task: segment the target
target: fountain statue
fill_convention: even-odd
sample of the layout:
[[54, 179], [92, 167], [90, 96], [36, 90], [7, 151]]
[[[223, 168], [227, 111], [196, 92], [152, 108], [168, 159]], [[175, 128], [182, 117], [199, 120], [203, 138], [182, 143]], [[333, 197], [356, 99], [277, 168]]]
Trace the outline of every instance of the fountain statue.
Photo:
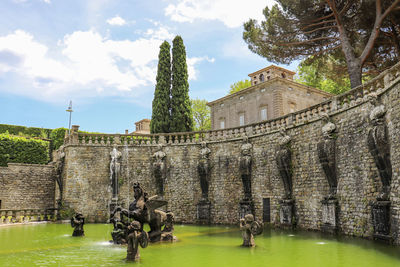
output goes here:
[[281, 225], [285, 226], [292, 227], [294, 222], [293, 217], [294, 201], [292, 198], [292, 172], [291, 137], [286, 134], [286, 129], [282, 128], [280, 131], [281, 137], [279, 141], [279, 147], [277, 151], [276, 156], [277, 167], [284, 186], [285, 192], [284, 198], [280, 202], [280, 219]]
[[210, 223], [210, 212], [211, 204], [208, 198], [209, 185], [211, 172], [211, 164], [209, 158], [211, 151], [207, 146], [206, 142], [202, 142], [201, 147], [199, 160], [198, 167], [198, 172], [200, 183], [202, 193], [202, 197], [197, 206], [197, 218], [199, 223]]
[[111, 233], [112, 239], [113, 240], [109, 242], [113, 242], [115, 244], [126, 244], [127, 242], [127, 223], [123, 222], [119, 219], [115, 217], [114, 217], [109, 221], [113, 223], [114, 228]]
[[367, 144], [368, 144], [368, 148], [373, 158], [378, 171], [382, 186], [382, 191], [372, 205], [372, 215], [374, 230], [374, 238], [377, 239], [390, 240], [390, 207], [391, 203], [389, 197], [392, 174], [392, 169], [390, 157], [390, 150], [388, 134], [388, 129], [385, 120], [386, 109], [384, 105], [379, 103], [377, 94], [372, 93], [368, 96], [371, 103], [374, 107], [370, 114], [370, 119], [372, 126], [368, 133]]
[[244, 194], [244, 197], [240, 203], [240, 212], [239, 217], [243, 219], [246, 214], [254, 214], [254, 205], [252, 200], [251, 187], [251, 180], [252, 158], [251, 154], [252, 150], [252, 145], [250, 144], [247, 135], [243, 139], [243, 143], [241, 147], [241, 154], [239, 158], [239, 170], [242, 182]]
[[154, 173], [155, 180], [157, 187], [157, 193], [160, 197], [164, 195], [164, 185], [166, 178], [166, 170], [167, 172], [165, 160], [166, 156], [166, 153], [162, 151], [163, 147], [161, 143], [157, 146], [157, 150], [153, 155], [153, 175]]
[[[167, 241], [172, 241], [177, 239], [173, 235], [173, 214], [170, 212], [166, 212], [156, 209], [166, 205], [167, 201], [159, 199], [157, 195], [150, 197], [148, 195], [142, 188], [139, 183], [134, 183], [134, 201], [129, 205], [129, 209], [124, 209], [118, 205], [115, 209], [111, 214], [110, 221], [115, 217], [117, 212], [120, 212], [120, 216], [124, 216], [137, 221], [141, 223], [141, 229], [143, 229], [143, 224], [148, 223], [150, 227], [150, 231], [148, 233], [150, 242]], [[164, 226], [163, 231], [161, 228]]]
[[58, 208], [61, 208], [61, 204], [63, 191], [63, 181], [62, 174], [64, 166], [65, 158], [64, 146], [60, 146], [58, 150], [57, 151], [55, 161], [54, 159], [55, 165], [55, 174], [56, 172], [55, 179], [59, 189], [59, 193], [60, 193], [58, 200], [57, 198]]
[[336, 164], [336, 136], [335, 138], [336, 125], [329, 120], [329, 115], [325, 113], [322, 118], [325, 123], [322, 129], [323, 137], [324, 139], [317, 144], [318, 157], [326, 178], [328, 182], [329, 186], [329, 194], [322, 202], [322, 224], [321, 229], [326, 232], [335, 233], [337, 229], [337, 203], [336, 195], [337, 187]]
[[142, 248], [146, 248], [148, 244], [148, 240], [149, 238], [147, 232], [146, 232], [142, 229], [142, 225], [137, 221], [132, 221], [130, 225], [127, 228], [128, 237], [127, 244], [128, 242], [127, 253], [127, 261], [137, 261], [140, 259], [139, 248], [139, 244]]
[[112, 201], [115, 206], [118, 200], [119, 186], [118, 182], [120, 171], [120, 162], [119, 162], [122, 155], [117, 149], [117, 145], [115, 143], [112, 150], [110, 153], [111, 158], [110, 165], [110, 184], [112, 192]]
[[84, 222], [84, 217], [81, 213], [77, 213], [72, 217], [70, 221], [71, 225], [71, 227], [74, 227], [74, 230], [72, 236], [84, 236], [84, 228], [83, 230]]
[[254, 239], [254, 235], [260, 235], [263, 231], [263, 224], [258, 222], [254, 220], [254, 216], [251, 214], [246, 214], [243, 219], [242, 217], [240, 220], [240, 229], [242, 232], [243, 242], [242, 246], [247, 247], [254, 247], [255, 245]]

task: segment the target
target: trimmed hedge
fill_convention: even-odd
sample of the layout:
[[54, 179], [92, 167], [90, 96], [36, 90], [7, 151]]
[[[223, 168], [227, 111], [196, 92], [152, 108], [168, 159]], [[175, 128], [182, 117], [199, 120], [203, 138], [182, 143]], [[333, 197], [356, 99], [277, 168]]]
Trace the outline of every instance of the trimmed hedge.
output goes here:
[[18, 137], [7, 134], [0, 134], [0, 166], [7, 166], [7, 163], [15, 163], [38, 164], [47, 164], [49, 160], [49, 142], [37, 139], [30, 139], [22, 137]]
[[65, 132], [69, 130], [66, 128], [57, 128], [53, 130], [52, 130], [50, 135], [50, 139], [52, 139], [53, 143], [53, 150], [57, 150], [60, 146], [64, 144], [64, 142]]
[[24, 136], [31, 137], [50, 138], [50, 135], [52, 131], [52, 129], [41, 128], [33, 127], [29, 127], [14, 125], [0, 124], [0, 133], [5, 133], [7, 132], [12, 135]]

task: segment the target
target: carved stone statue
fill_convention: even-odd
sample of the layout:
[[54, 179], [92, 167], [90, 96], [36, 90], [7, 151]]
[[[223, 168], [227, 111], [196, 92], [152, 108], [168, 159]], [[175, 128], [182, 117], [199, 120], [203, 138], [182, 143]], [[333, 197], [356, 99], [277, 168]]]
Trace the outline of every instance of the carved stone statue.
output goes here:
[[263, 231], [263, 224], [258, 222], [254, 220], [254, 216], [251, 214], [246, 214], [244, 218], [240, 219], [240, 229], [242, 232], [243, 242], [242, 246], [247, 247], [254, 247], [255, 245], [254, 239], [254, 235], [258, 235], [262, 233]]
[[65, 158], [64, 146], [60, 146], [57, 152], [55, 162], [56, 177], [56, 181], [58, 185], [60, 194], [59, 199], [60, 202], [62, 199], [63, 189], [63, 185], [62, 174], [64, 166]]
[[378, 103], [377, 94], [370, 94], [369, 96], [371, 103], [375, 106], [370, 114], [370, 120], [373, 127], [369, 130], [367, 142], [369, 150], [374, 159], [376, 165], [379, 172], [379, 175], [383, 186], [383, 190], [378, 199], [387, 200], [389, 196], [390, 186], [392, 175], [392, 169], [390, 157], [390, 146], [388, 140], [388, 130], [385, 122], [385, 118], [386, 110], [384, 105]]
[[200, 157], [198, 165], [198, 172], [200, 180], [200, 184], [202, 192], [202, 199], [207, 201], [208, 197], [209, 184], [210, 178], [210, 174], [211, 166], [209, 160], [209, 156], [211, 152], [211, 150], [206, 146], [206, 142], [202, 142], [201, 145]]
[[77, 213], [74, 217], [72, 217], [70, 222], [72, 227], [74, 227], [74, 230], [72, 236], [84, 236], [84, 228], [83, 230], [84, 222], [84, 217], [81, 213]]
[[174, 236], [173, 237], [174, 225], [173, 227], [174, 221], [174, 214], [171, 212], [167, 212], [166, 215], [167, 216], [166, 218], [164, 227], [161, 234], [161, 241], [173, 241], [177, 238]]
[[336, 125], [329, 121], [329, 116], [325, 113], [323, 118], [325, 123], [326, 124], [322, 127], [322, 131], [324, 140], [317, 144], [318, 155], [319, 159], [329, 185], [330, 193], [328, 198], [332, 198], [336, 195], [337, 187], [336, 166], [336, 162], [335, 158], [336, 154], [336, 148], [335, 144], [336, 142], [334, 134], [336, 129]]
[[251, 154], [252, 150], [252, 145], [248, 142], [248, 138], [247, 136], [243, 138], [243, 144], [241, 147], [241, 155], [239, 159], [239, 165], [241, 177], [243, 185], [244, 193], [244, 200], [250, 200], [252, 199], [251, 192], [251, 176], [252, 158]]
[[140, 259], [139, 248], [139, 244], [142, 248], [146, 248], [148, 244], [148, 234], [144, 231], [142, 229], [142, 225], [137, 221], [132, 221], [130, 225], [129, 225], [127, 229], [128, 233], [128, 237], [127, 244], [128, 242], [127, 253], [127, 261], [136, 261]]
[[284, 185], [285, 193], [285, 198], [289, 200], [292, 196], [292, 173], [291, 152], [290, 145], [291, 141], [291, 137], [286, 134], [285, 129], [280, 131], [282, 136], [279, 141], [279, 148], [276, 155], [276, 159], [278, 170]]
[[[139, 183], [134, 183], [134, 200], [129, 206], [128, 210], [118, 207], [110, 214], [112, 219], [117, 211], [121, 212], [121, 216], [125, 216], [140, 222], [142, 229], [144, 224], [144, 223], [148, 223], [150, 227], [150, 231], [148, 232], [149, 238], [151, 242], [157, 242], [162, 240], [162, 232], [161, 228], [166, 224], [170, 224], [169, 229], [173, 229], [172, 225], [173, 221], [173, 214], [162, 211], [156, 209], [167, 204], [167, 201], [157, 199], [157, 196], [148, 197], [146, 192], [142, 188]], [[172, 221], [170, 220], [172, 215]]]
[[166, 165], [165, 163], [166, 153], [162, 151], [162, 146], [160, 143], [157, 148], [158, 150], [153, 155], [153, 172], [157, 186], [157, 194], [161, 196], [164, 194], [164, 185], [166, 177]]
[[112, 195], [113, 199], [118, 197], [119, 189], [118, 181], [120, 172], [120, 164], [119, 160], [120, 160], [122, 154], [117, 149], [117, 145], [113, 145], [113, 149], [110, 153], [111, 158], [110, 165], [110, 179], [112, 191]]

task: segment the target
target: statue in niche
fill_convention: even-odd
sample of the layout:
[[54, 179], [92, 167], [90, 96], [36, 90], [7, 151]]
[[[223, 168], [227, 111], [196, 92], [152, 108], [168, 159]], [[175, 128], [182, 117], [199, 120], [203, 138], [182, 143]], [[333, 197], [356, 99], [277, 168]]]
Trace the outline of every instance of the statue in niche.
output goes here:
[[84, 222], [84, 216], [80, 213], [76, 213], [74, 217], [72, 217], [70, 221], [71, 225], [74, 229], [72, 236], [84, 236], [84, 228], [83, 230]]
[[112, 191], [112, 195], [113, 199], [118, 197], [119, 189], [118, 182], [120, 171], [120, 163], [119, 161], [122, 155], [117, 149], [117, 145], [115, 144], [114, 143], [113, 149], [110, 153], [111, 158], [110, 165], [110, 179]]
[[278, 170], [284, 185], [285, 193], [285, 199], [291, 199], [292, 195], [292, 171], [291, 154], [291, 150], [290, 146], [291, 142], [291, 137], [286, 134], [286, 130], [283, 129], [279, 132], [282, 136], [279, 141], [279, 148], [276, 155], [276, 159]]
[[388, 130], [385, 122], [385, 118], [386, 110], [384, 105], [378, 103], [378, 99], [377, 95], [372, 93], [369, 96], [371, 103], [375, 106], [370, 114], [370, 119], [372, 127], [369, 131], [367, 140], [368, 148], [375, 161], [383, 187], [383, 190], [378, 199], [384, 200], [388, 200], [392, 173], [392, 168], [390, 158], [390, 147], [388, 139]]
[[244, 193], [244, 200], [248, 201], [252, 199], [251, 192], [251, 176], [252, 158], [251, 154], [252, 150], [252, 145], [248, 142], [248, 138], [246, 135], [243, 139], [243, 144], [241, 147], [241, 154], [239, 160], [239, 165], [241, 177], [243, 185]]
[[206, 146], [206, 142], [202, 142], [201, 145], [200, 157], [198, 167], [198, 171], [202, 193], [202, 200], [207, 200], [208, 198], [209, 185], [210, 177], [210, 172], [211, 168], [209, 160], [209, 156], [211, 152], [211, 150]]
[[141, 223], [137, 221], [132, 221], [130, 225], [127, 228], [128, 236], [127, 241], [128, 245], [127, 250], [127, 261], [136, 261], [140, 259], [139, 248], [139, 244], [142, 248], [146, 248], [148, 245], [148, 236], [147, 232], [143, 231]]
[[253, 247], [255, 246], [254, 235], [260, 235], [263, 231], [263, 224], [258, 222], [254, 220], [254, 216], [252, 214], [248, 214], [243, 217], [245, 218], [240, 219], [240, 229], [242, 232], [243, 242], [242, 246], [247, 247]]
[[[145, 223], [148, 223], [150, 227], [150, 231], [148, 233], [150, 241], [153, 242], [175, 240], [176, 238], [172, 235], [172, 231], [169, 231], [170, 237], [166, 234], [167, 230], [173, 230], [173, 214], [170, 212], [166, 212], [156, 209], [166, 205], [168, 201], [157, 199], [157, 194], [156, 196], [148, 197], [148, 195], [142, 188], [139, 183], [134, 183], [134, 201], [129, 205], [129, 209], [124, 209], [118, 205], [111, 214], [111, 220], [115, 217], [116, 212], [120, 212], [121, 215], [140, 222], [142, 228]], [[168, 225], [164, 232], [164, 236], [162, 236], [163, 232], [161, 228], [165, 225]]]
[[153, 154], [153, 173], [156, 181], [157, 189], [157, 194], [161, 196], [164, 194], [164, 185], [166, 177], [166, 165], [165, 163], [166, 153], [162, 151], [162, 146], [160, 143], [157, 147], [157, 151]]
[[330, 188], [329, 193], [329, 199], [335, 197], [337, 189], [336, 164], [335, 156], [336, 154], [336, 148], [335, 144], [336, 142], [334, 134], [336, 130], [336, 125], [329, 121], [329, 116], [326, 114], [323, 115], [323, 120], [326, 124], [322, 127], [322, 131], [324, 140], [317, 144], [317, 148], [319, 160], [324, 172]]
[[59, 194], [59, 198], [57, 201], [60, 208], [61, 204], [61, 203], [63, 191], [63, 185], [62, 174], [64, 166], [65, 158], [64, 146], [60, 146], [58, 150], [57, 151], [55, 162], [55, 169], [56, 173], [55, 177], [57, 184], [59, 188], [60, 196]]

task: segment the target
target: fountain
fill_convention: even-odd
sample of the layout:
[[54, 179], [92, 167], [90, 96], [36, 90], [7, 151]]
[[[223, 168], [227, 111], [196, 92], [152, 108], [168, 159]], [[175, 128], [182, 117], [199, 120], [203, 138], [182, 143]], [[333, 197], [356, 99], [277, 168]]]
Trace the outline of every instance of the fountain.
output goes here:
[[157, 195], [161, 196], [161, 198], [164, 194], [164, 189], [166, 178], [166, 172], [167, 170], [165, 160], [166, 162], [166, 153], [162, 151], [163, 147], [160, 143], [157, 147], [157, 151], [153, 154], [152, 159], [153, 157], [153, 173], [157, 187]]
[[252, 145], [249, 143], [247, 135], [243, 139], [243, 143], [241, 147], [241, 155], [239, 158], [239, 170], [243, 186], [244, 198], [240, 201], [239, 206], [240, 204], [239, 213], [239, 218], [244, 218], [248, 214], [254, 214], [254, 204], [252, 199], [251, 188], [251, 178], [252, 158], [251, 154], [252, 150]]
[[211, 204], [208, 198], [208, 195], [211, 171], [210, 155], [211, 151], [207, 146], [206, 142], [202, 142], [201, 144], [200, 157], [199, 162], [197, 167], [200, 183], [202, 194], [201, 200], [197, 203], [197, 218], [199, 223], [206, 223], [206, 224], [210, 223], [211, 215]]
[[242, 232], [243, 243], [242, 246], [247, 247], [253, 247], [255, 246], [254, 235], [260, 235], [263, 231], [263, 224], [258, 222], [254, 220], [254, 216], [251, 214], [246, 214], [243, 219], [242, 217], [240, 220], [240, 229]]
[[74, 230], [72, 236], [84, 236], [84, 228], [83, 230], [84, 222], [84, 216], [80, 213], [78, 213], [73, 216], [70, 221], [71, 227], [74, 227]]
[[110, 181], [111, 193], [112, 197], [111, 198], [111, 202], [109, 206], [110, 211], [114, 210], [118, 203], [119, 184], [120, 168], [121, 164], [120, 163], [120, 159], [122, 155], [122, 153], [117, 150], [117, 145], [114, 145], [112, 150], [110, 153], [111, 160], [110, 163]]

